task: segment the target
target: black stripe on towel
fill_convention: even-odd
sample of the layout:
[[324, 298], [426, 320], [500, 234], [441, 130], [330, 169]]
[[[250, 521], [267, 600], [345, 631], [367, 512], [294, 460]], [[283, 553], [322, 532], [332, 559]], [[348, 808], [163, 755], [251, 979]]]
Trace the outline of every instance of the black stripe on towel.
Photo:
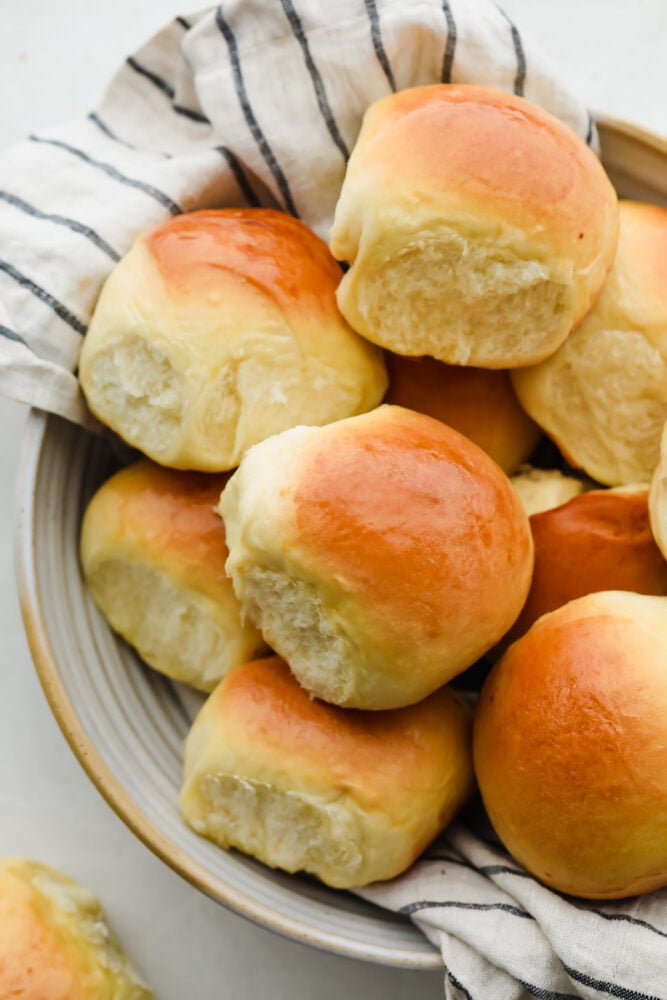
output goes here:
[[594, 124], [592, 116], [588, 111], [588, 127], [586, 137], [586, 144], [590, 146], [593, 138], [594, 130]]
[[8, 262], [0, 260], [0, 271], [5, 273], [18, 283], [29, 291], [37, 298], [50, 308], [70, 327], [83, 336], [88, 328], [68, 309], [46, 290], [16, 269]]
[[298, 217], [298, 213], [287, 181], [271, 147], [258, 123], [250, 104], [244, 81], [235, 37], [222, 12], [222, 4], [216, 8], [216, 24], [228, 47], [236, 91], [245, 120], [258, 147], [273, 176], [283, 198], [286, 207], [291, 214]]
[[502, 15], [510, 26], [513, 44], [515, 52], [517, 67], [513, 90], [517, 96], [523, 96], [526, 73], [526, 59], [520, 34], [514, 23], [502, 8], [498, 7]]
[[4, 337], [7, 339], [26, 345], [24, 339], [14, 331], [4, 325], [0, 325], [0, 336]]
[[450, 982], [458, 991], [462, 993], [467, 1000], [474, 1000], [473, 996], [453, 974], [450, 969], [446, 969], [446, 975]]
[[447, 27], [447, 37], [441, 79], [442, 83], [451, 83], [452, 71], [456, 47], [457, 37], [457, 28], [449, 2], [443, 0], [443, 11], [446, 19]]
[[170, 84], [157, 74], [138, 63], [134, 57], [128, 57], [126, 61], [128, 66], [134, 70], [137, 74], [147, 79], [165, 95], [170, 101], [174, 112], [190, 119], [198, 123], [210, 125], [210, 120], [204, 115], [192, 109], [187, 108], [181, 105], [174, 103], [175, 91]]
[[519, 984], [528, 992], [539, 1000], [582, 1000], [578, 995], [564, 994], [560, 992], [537, 986], [526, 981], [518, 980]]
[[569, 977], [589, 988], [592, 988], [598, 991], [621, 1000], [664, 1000], [664, 993], [662, 998], [652, 994], [645, 994], [633, 989], [624, 987], [618, 985], [607, 981], [595, 979], [587, 974], [571, 968], [564, 964], [563, 967]]
[[20, 198], [7, 192], [0, 191], [0, 199], [10, 204], [29, 215], [42, 220], [49, 221], [67, 228], [85, 237], [112, 260], [117, 263], [120, 259], [120, 255], [103, 239], [91, 228], [73, 219], [55, 214], [46, 213], [24, 201]]
[[153, 198], [169, 210], [172, 215], [181, 214], [182, 210], [179, 205], [157, 188], [143, 181], [125, 175], [111, 165], [93, 158], [81, 150], [59, 140], [44, 138], [33, 135], [29, 139], [34, 142], [50, 145], [61, 149], [82, 160], [95, 168], [100, 170], [120, 183], [138, 189]]
[[254, 207], [260, 207], [261, 203], [251, 186], [246, 174], [240, 162], [231, 150], [224, 146], [216, 147], [226, 161], [243, 196], [248, 204]]
[[186, 30], [190, 30], [191, 26], [189, 22], [185, 18], [181, 16], [177, 16], [174, 20], [178, 23]]
[[[105, 135], [113, 141], [122, 145], [126, 148], [144, 153], [148, 152], [120, 138], [100, 117], [95, 111], [88, 115], [89, 120], [93, 122]], [[150, 150], [151, 155], [156, 155], [168, 159], [172, 158], [171, 154], [164, 152]]]
[[382, 39], [380, 21], [377, 9], [376, 0], [365, 0], [365, 6], [369, 18], [371, 29], [371, 36], [375, 54], [388, 82], [390, 87], [394, 93], [397, 89], [392, 69], [384, 47]]
[[302, 50], [304, 61], [312, 82], [320, 112], [333, 141], [346, 162], [349, 157], [349, 151], [340, 133], [327, 97], [324, 85], [320, 74], [314, 62], [300, 18], [291, 0], [280, 0], [282, 6], [294, 35]]
[[533, 916], [526, 911], [505, 903], [469, 903], [451, 900], [437, 901], [422, 900], [407, 904], [399, 909], [400, 914], [411, 915], [424, 909], [439, 908], [455, 908], [479, 911], [502, 911], [525, 919], [534, 920]]
[[664, 938], [667, 938], [667, 933], [661, 930], [643, 919], [633, 917], [627, 914], [611, 914], [598, 910], [593, 909], [588, 911], [594, 913], [604, 919], [611, 921], [624, 921], [643, 928], [652, 932]]

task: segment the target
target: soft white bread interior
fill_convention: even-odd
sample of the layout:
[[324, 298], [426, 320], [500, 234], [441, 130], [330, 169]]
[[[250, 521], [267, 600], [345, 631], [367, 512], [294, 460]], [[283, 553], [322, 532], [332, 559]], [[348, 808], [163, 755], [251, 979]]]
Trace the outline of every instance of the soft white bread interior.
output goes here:
[[411, 358], [387, 353], [386, 360], [390, 383], [385, 402], [406, 407], [438, 419], [470, 439], [495, 460], [506, 473], [512, 473], [528, 458], [543, 433], [521, 407], [514, 392], [508, 372], [444, 364], [431, 357]]
[[470, 743], [470, 712], [456, 694], [444, 688], [417, 705], [382, 713], [347, 711], [308, 697], [282, 660], [275, 658], [252, 662], [233, 671], [211, 695], [195, 721], [185, 745], [185, 777], [180, 806], [187, 822], [198, 832], [224, 847], [235, 847], [287, 872], [308, 871], [332, 887], [347, 888], [393, 877], [406, 869], [460, 808], [473, 789]]
[[580, 479], [573, 476], [569, 476], [556, 469], [543, 469], [526, 466], [509, 479], [515, 491], [519, 497], [528, 516], [559, 506], [583, 492], [586, 484]]
[[663, 555], [667, 560], [667, 422], [662, 434], [659, 460], [652, 478], [649, 496], [650, 524], [655, 540]]
[[583, 141], [549, 113], [518, 96], [484, 87], [437, 85], [405, 90], [378, 101], [365, 114], [362, 129], [349, 162], [331, 234], [333, 255], [352, 264], [338, 289], [339, 306], [352, 327], [373, 342], [403, 355], [432, 355], [445, 362], [489, 368], [506, 368], [536, 363], [555, 351], [591, 307], [610, 268], [617, 240], [617, 197], [599, 161]]
[[512, 645], [487, 679], [478, 703], [474, 727], [474, 763], [482, 796], [495, 830], [511, 854], [540, 880], [559, 891], [588, 898], [617, 898], [630, 896], [667, 886], [667, 598], [607, 591], [582, 597], [539, 619], [525, 636]]
[[227, 671], [265, 649], [261, 636], [251, 623], [242, 621], [239, 603], [224, 568], [228, 553], [223, 522], [213, 510], [229, 477], [169, 470], [143, 459], [115, 474], [101, 486], [87, 507], [81, 530], [81, 562], [86, 581], [97, 604], [113, 628], [134, 647], [149, 666], [173, 678], [209, 692]]
[[526, 516], [505, 474], [478, 446], [439, 421], [400, 407], [382, 406], [372, 412], [321, 428], [295, 428], [252, 448], [222, 494], [219, 508], [225, 522], [230, 555], [226, 566], [244, 610], [260, 629], [270, 646], [286, 659], [299, 681], [316, 696], [348, 708], [385, 709], [415, 703], [471, 664], [499, 639], [517, 617], [528, 591], [532, 569], [532, 541]]
[[92, 893], [70, 878], [48, 866], [20, 858], [0, 859], [0, 996], [5, 1000], [134, 1000], [150, 1000], [154, 994], [141, 979], [111, 933], [100, 905]]
[[387, 385], [381, 353], [350, 330], [336, 306], [335, 292], [342, 273], [322, 241], [298, 220], [269, 209], [229, 209], [191, 213], [174, 218], [153, 232], [140, 236], [109, 277], [101, 294], [81, 352], [79, 376], [90, 410], [126, 441], [163, 465], [216, 472], [235, 468], [247, 447], [274, 433], [297, 424], [321, 424], [370, 409], [380, 401]]
[[649, 481], [658, 460], [660, 437], [667, 415], [667, 208], [627, 201], [620, 201], [620, 237], [614, 265], [598, 299], [587, 318], [558, 351], [540, 365], [512, 373], [514, 385], [522, 405], [556, 442], [571, 464], [582, 468], [601, 484], [614, 485]]

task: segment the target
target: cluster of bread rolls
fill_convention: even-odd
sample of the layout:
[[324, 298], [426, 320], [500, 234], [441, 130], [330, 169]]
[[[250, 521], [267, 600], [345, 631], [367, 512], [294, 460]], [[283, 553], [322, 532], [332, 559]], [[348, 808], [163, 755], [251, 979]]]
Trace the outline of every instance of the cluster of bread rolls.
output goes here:
[[[585, 896], [621, 896], [667, 884], [667, 734], [664, 660], [667, 640], [667, 444], [659, 442], [667, 414], [667, 210], [621, 202], [592, 151], [561, 123], [521, 98], [485, 88], [441, 85], [396, 93], [370, 108], [348, 166], [328, 248], [298, 220], [264, 209], [194, 212], [142, 236], [108, 279], [81, 356], [80, 382], [93, 413], [146, 456], [104, 483], [86, 511], [81, 538], [82, 567], [94, 598], [117, 631], [157, 670], [211, 692], [186, 741], [181, 812], [196, 832], [288, 871], [306, 870], [334, 887], [358, 886], [402, 872], [463, 805], [477, 782], [497, 833], [519, 861], [548, 885]], [[498, 659], [474, 713], [447, 685], [484, 657]], [[544, 466], [544, 431], [551, 437], [552, 469], [524, 465], [532, 457]]]

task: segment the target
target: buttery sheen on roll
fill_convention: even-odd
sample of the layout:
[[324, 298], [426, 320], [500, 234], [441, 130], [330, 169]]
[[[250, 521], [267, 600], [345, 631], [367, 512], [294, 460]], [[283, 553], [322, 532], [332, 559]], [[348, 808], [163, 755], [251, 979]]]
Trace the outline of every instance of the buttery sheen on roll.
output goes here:
[[185, 744], [185, 779], [181, 797], [182, 815], [195, 830], [224, 847], [235, 847], [287, 872], [307, 871], [336, 888], [347, 888], [394, 877], [404, 871], [458, 811], [474, 788], [470, 747], [470, 711], [456, 694], [444, 688], [415, 706], [382, 713], [347, 711], [310, 698], [279, 658], [249, 663], [232, 672], [213, 692], [195, 721]]
[[214, 472], [235, 468], [246, 448], [274, 433], [298, 424], [322, 424], [370, 409], [380, 402], [387, 384], [381, 353], [354, 333], [339, 313], [334, 295], [342, 273], [323, 242], [300, 221], [269, 209], [229, 209], [185, 214], [140, 237], [105, 283], [81, 352], [79, 378], [91, 411], [126, 441], [165, 466]]
[[489, 368], [508, 368], [534, 364], [555, 351], [591, 307], [611, 265], [617, 241], [617, 198], [599, 160], [580, 138], [542, 108], [511, 94], [478, 86], [434, 85], [401, 91], [375, 103], [367, 112], [346, 173], [331, 235], [332, 254], [351, 265], [338, 290], [339, 307], [353, 328], [373, 342], [403, 355], [431, 355], [445, 362]]
[[213, 510], [229, 477], [169, 470], [143, 459], [113, 475], [97, 490], [84, 515], [81, 536], [81, 558], [84, 575], [97, 604], [113, 628], [137, 649], [146, 664], [169, 676], [209, 692], [227, 671], [264, 650], [263, 638], [251, 624], [242, 621], [240, 607], [224, 568], [227, 555], [224, 526]]
[[286, 659], [298, 680], [316, 696], [345, 707], [387, 709], [414, 703], [469, 666], [505, 633], [517, 616], [528, 592], [532, 568], [532, 543], [527, 518], [506, 476], [484, 452], [457, 432], [435, 420], [400, 407], [382, 406], [375, 411], [321, 428], [295, 428], [259, 444], [248, 453], [222, 495], [219, 509], [225, 522], [230, 555], [226, 567], [243, 608], [273, 649]]
[[491, 673], [479, 698], [474, 725], [474, 763], [483, 801], [497, 834], [514, 857], [541, 881], [561, 892], [589, 898], [610, 899], [632, 896], [667, 886], [667, 598], [620, 592], [603, 592], [582, 597], [539, 619], [523, 637], [513, 644]]
[[109, 930], [99, 903], [91, 893], [72, 879], [48, 866], [20, 858], [0, 860], [0, 997], [27, 1000], [151, 1000], [153, 993], [143, 982]]

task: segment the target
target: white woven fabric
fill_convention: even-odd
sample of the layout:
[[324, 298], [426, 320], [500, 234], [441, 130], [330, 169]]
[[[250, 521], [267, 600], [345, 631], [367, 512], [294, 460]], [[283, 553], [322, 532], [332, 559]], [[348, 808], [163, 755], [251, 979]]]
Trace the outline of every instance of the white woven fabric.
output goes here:
[[[220, 7], [174, 21], [121, 67], [98, 111], [83, 119], [39, 134], [0, 155], [0, 389], [9, 396], [84, 424], [91, 423], [74, 377], [79, 349], [103, 281], [138, 233], [184, 210], [223, 205], [261, 204], [291, 210], [325, 237], [364, 109], [393, 90], [440, 81], [486, 84], [520, 93], [556, 114], [591, 144], [597, 143], [592, 120], [543, 56], [491, 0], [276, 0], [229, 0]], [[667, 997], [667, 894], [662, 893], [616, 904], [585, 904], [565, 899], [539, 886], [494, 843], [459, 824], [404, 877], [366, 890], [362, 895], [383, 906], [409, 914], [444, 954], [446, 997], [471, 1000], [564, 1000], [571, 997], [653, 1000]]]

